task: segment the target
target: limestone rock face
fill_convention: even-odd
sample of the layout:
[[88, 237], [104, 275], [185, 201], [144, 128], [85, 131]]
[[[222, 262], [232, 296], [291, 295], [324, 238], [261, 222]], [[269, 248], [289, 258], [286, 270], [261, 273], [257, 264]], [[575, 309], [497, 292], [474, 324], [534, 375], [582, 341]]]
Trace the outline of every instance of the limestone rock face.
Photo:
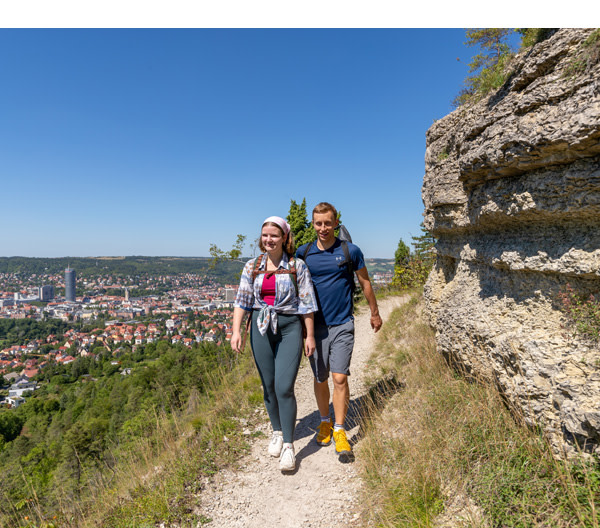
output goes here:
[[426, 311], [436, 331], [439, 350], [473, 375], [493, 380], [529, 423], [543, 426], [558, 454], [572, 454], [578, 445], [589, 452], [600, 451], [600, 345], [576, 335], [567, 327], [558, 295], [567, 284], [584, 293], [600, 290], [600, 63], [587, 60], [589, 47], [583, 44], [592, 29], [561, 29], [546, 40], [520, 53], [513, 62], [511, 77], [498, 92], [473, 105], [460, 108], [433, 125], [427, 133], [426, 170], [422, 192], [425, 208], [425, 227], [437, 237], [437, 261], [425, 287]]

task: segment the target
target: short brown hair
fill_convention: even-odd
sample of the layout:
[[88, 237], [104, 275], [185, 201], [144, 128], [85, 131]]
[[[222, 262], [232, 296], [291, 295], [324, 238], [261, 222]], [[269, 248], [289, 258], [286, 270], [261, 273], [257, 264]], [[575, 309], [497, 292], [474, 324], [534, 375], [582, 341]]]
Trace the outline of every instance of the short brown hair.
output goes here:
[[262, 242], [262, 227], [267, 226], [273, 226], [278, 228], [284, 238], [283, 249], [289, 257], [293, 256], [295, 252], [295, 245], [293, 235], [290, 229], [287, 238], [281, 227], [277, 224], [273, 222], [266, 222], [261, 228], [261, 232], [259, 236], [259, 247], [262, 252], [267, 251]]
[[312, 213], [313, 219], [315, 214], [322, 214], [328, 212], [332, 212], [334, 216], [334, 220], [338, 218], [338, 213], [335, 207], [331, 204], [327, 202], [321, 202], [314, 207], [314, 208]]

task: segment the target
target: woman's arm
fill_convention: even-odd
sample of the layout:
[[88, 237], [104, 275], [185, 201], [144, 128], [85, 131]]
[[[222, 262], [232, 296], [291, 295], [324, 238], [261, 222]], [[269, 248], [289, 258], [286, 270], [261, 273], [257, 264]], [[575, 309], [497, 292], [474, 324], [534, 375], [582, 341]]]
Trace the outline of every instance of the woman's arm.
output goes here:
[[232, 337], [230, 343], [233, 350], [237, 352], [241, 352], [242, 342], [241, 329], [241, 325], [245, 311], [252, 310], [254, 303], [254, 296], [252, 274], [252, 270], [256, 259], [251, 259], [244, 266], [240, 280], [240, 284], [234, 305], [234, 310], [232, 326]]
[[242, 341], [241, 330], [241, 325], [243, 318], [245, 310], [239, 307], [235, 307], [234, 310], [232, 328], [232, 335], [230, 343], [232, 349], [237, 352], [241, 352]]
[[304, 349], [306, 357], [312, 356], [316, 348], [316, 343], [314, 335], [314, 313], [310, 313], [302, 315], [304, 323], [306, 330], [306, 336], [304, 345]]
[[305, 314], [315, 312], [318, 310], [317, 302], [309, 270], [304, 261], [297, 259], [296, 262], [297, 277], [298, 293], [298, 314]]

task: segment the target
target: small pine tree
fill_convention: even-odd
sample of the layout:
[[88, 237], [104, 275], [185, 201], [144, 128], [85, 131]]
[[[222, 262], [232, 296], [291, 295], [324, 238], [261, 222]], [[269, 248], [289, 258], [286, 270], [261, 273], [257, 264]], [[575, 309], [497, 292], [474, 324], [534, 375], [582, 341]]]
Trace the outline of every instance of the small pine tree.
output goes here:
[[404, 243], [402, 239], [400, 239], [398, 245], [397, 249], [395, 253], [395, 266], [405, 266], [408, 264], [410, 257], [410, 250], [408, 246]]
[[418, 287], [425, 283], [432, 267], [435, 255], [434, 250], [435, 239], [425, 228], [421, 222], [421, 235], [412, 237], [414, 250], [411, 255], [408, 248], [401, 239], [395, 255], [395, 267], [392, 285], [398, 288], [403, 289]]
[[415, 257], [421, 260], [430, 267], [432, 267], [435, 256], [434, 249], [435, 239], [431, 233], [425, 229], [424, 225], [422, 222], [420, 225], [422, 235], [412, 237], [413, 242], [411, 244], [414, 249], [414, 253]]
[[316, 233], [311, 223], [308, 218], [306, 207], [306, 200], [304, 197], [300, 206], [295, 200], [291, 200], [289, 212], [286, 219], [289, 224], [294, 237], [296, 248], [306, 243], [311, 242], [316, 239]]

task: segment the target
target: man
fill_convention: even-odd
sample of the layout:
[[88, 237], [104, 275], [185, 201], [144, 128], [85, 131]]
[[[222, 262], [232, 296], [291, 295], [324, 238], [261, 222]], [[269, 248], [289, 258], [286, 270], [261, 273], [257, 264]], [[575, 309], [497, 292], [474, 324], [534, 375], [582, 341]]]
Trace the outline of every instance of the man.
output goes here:
[[[347, 265], [347, 256], [342, 243], [335, 235], [334, 231], [339, 225], [338, 214], [334, 206], [323, 201], [313, 209], [312, 220], [317, 236], [317, 241], [301, 246], [297, 251], [296, 256], [305, 260], [311, 274], [319, 308], [315, 315], [316, 352], [309, 359], [314, 373], [314, 391], [321, 419], [316, 441], [319, 445], [328, 446], [333, 438], [337, 455], [342, 462], [351, 461], [353, 456], [344, 426], [349, 403], [349, 390], [348, 379], [354, 342], [353, 296], [354, 278]], [[361, 250], [353, 243], [346, 243], [353, 270], [368, 302], [371, 313], [371, 326], [376, 333], [382, 326], [382, 321]], [[329, 413], [330, 392], [328, 382], [329, 372], [331, 372], [333, 383], [333, 404], [335, 423], [332, 423]]]

